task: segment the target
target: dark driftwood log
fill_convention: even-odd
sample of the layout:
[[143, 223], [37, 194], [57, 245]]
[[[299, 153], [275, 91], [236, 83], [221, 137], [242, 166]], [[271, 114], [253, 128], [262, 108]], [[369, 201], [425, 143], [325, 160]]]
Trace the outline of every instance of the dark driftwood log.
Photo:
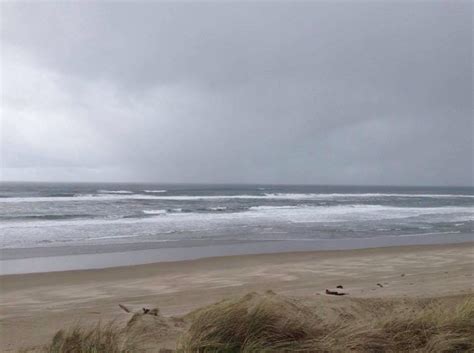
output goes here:
[[332, 291], [328, 289], [326, 289], [325, 293], [329, 295], [333, 295], [340, 296], [346, 295], [347, 293], [335, 291]]
[[[148, 308], [142, 308], [143, 314], [143, 315], [147, 314], [149, 315], [158, 316], [159, 312], [159, 309], [157, 308], [150, 309]], [[119, 307], [123, 310], [128, 313], [132, 313], [132, 312], [129, 308], [122, 304], [118, 304]]]
[[144, 316], [146, 314], [147, 314], [155, 316], [158, 316], [159, 310], [158, 308], [151, 309], [147, 308], [142, 308]]
[[128, 313], [132, 312], [129, 310], [131, 309], [128, 309], [125, 305], [119, 304], [118, 304], [121, 309]]

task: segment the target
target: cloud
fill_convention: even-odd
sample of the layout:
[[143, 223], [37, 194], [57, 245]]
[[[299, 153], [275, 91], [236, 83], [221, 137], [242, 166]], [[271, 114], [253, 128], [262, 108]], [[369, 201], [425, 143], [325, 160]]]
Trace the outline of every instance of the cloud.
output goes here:
[[323, 3], [84, 3], [2, 3], [2, 80], [2, 179], [7, 180], [97, 180], [127, 181], [403, 184], [472, 184], [472, 23], [469, 2], [443, 3], [360, 3], [345, 4]]

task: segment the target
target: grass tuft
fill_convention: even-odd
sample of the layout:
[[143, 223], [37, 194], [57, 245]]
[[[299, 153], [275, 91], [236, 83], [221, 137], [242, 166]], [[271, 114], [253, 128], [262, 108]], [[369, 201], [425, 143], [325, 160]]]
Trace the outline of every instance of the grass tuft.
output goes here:
[[321, 320], [304, 306], [297, 304], [291, 300], [269, 293], [262, 295], [252, 293], [238, 300], [225, 301], [200, 310], [192, 314], [192, 323], [187, 333], [182, 337], [179, 350], [183, 352], [221, 352], [225, 353], [242, 352], [262, 352], [303, 351], [313, 338], [321, 335]]
[[95, 327], [88, 329], [76, 326], [68, 330], [61, 330], [56, 333], [50, 344], [44, 347], [41, 351], [45, 353], [123, 353], [136, 352], [132, 347], [126, 347], [126, 342], [123, 338], [122, 331], [112, 323], [102, 326], [99, 322]]

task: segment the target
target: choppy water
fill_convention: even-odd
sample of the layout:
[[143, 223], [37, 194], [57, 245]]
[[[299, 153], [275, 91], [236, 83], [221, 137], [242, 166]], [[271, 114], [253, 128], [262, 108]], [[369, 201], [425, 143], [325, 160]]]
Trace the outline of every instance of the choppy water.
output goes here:
[[159, 242], [182, 240], [210, 240], [215, 239], [237, 241], [255, 240], [359, 238], [393, 236], [414, 236], [419, 234], [464, 233], [472, 232], [473, 224], [474, 188], [427, 188], [332, 186], [200, 185], [92, 184], [1, 183], [0, 188], [0, 233], [3, 248], [26, 248], [65, 245]]

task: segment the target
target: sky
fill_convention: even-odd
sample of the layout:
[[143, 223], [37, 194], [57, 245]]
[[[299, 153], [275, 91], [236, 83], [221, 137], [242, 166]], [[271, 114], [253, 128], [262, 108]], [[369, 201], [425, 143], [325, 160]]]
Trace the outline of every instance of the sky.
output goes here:
[[472, 5], [471, 1], [271, 2], [94, 2], [7, 2], [0, 3], [1, 180], [232, 183], [423, 185], [473, 185], [472, 48]]

